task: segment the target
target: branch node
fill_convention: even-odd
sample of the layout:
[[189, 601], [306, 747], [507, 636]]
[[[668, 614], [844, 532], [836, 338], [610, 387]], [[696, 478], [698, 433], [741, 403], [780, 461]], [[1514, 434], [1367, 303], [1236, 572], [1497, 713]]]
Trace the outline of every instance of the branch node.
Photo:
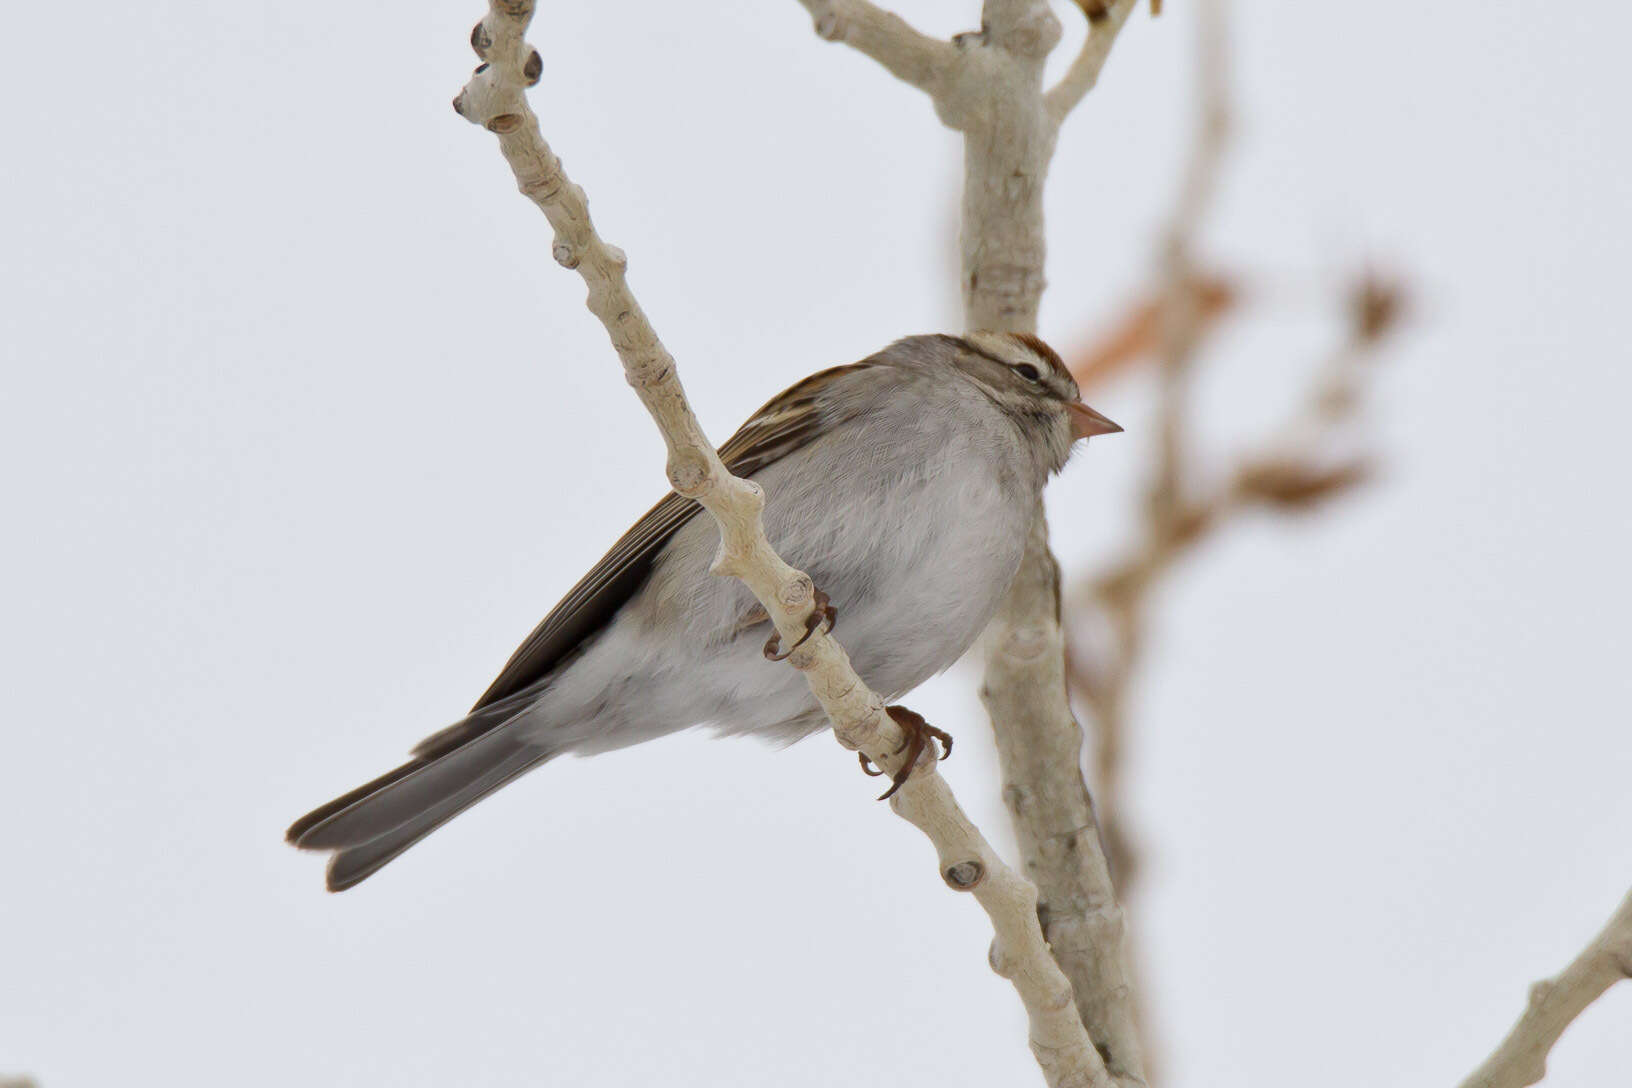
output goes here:
[[632, 359], [625, 357], [625, 376], [627, 383], [638, 390], [657, 385], [669, 379], [673, 370], [673, 362], [666, 352], [660, 349], [654, 353], [642, 358]]
[[809, 575], [799, 571], [796, 576], [787, 580], [778, 590], [778, 599], [785, 608], [792, 609], [812, 600], [814, 595], [814, 584]]
[[507, 134], [515, 131], [522, 125], [522, 119], [520, 115], [512, 113], [504, 113], [491, 118], [486, 122], [484, 127], [497, 134]]
[[678, 451], [671, 456], [667, 466], [668, 478], [675, 492], [683, 497], [695, 499], [705, 491], [710, 481], [709, 465], [703, 457], [689, 450]]
[[535, 48], [530, 53], [523, 66], [523, 77], [529, 87], [537, 85], [541, 78], [542, 70], [542, 59], [540, 54]]
[[553, 245], [552, 250], [552, 256], [558, 264], [567, 269], [576, 269], [581, 261], [581, 254], [571, 243], [563, 239], [557, 239]]
[[1031, 14], [1005, 27], [996, 44], [1013, 56], [1033, 61], [1042, 61], [1058, 44], [1063, 32], [1060, 22], [1046, 4], [1033, 9]]
[[477, 22], [471, 31], [470, 40], [471, 47], [478, 57], [485, 60], [487, 56], [487, 51], [492, 47], [492, 37], [485, 24], [485, 20]]
[[1047, 631], [1041, 626], [1036, 624], [1023, 624], [1011, 628], [1004, 639], [1003, 652], [1012, 659], [1018, 662], [1028, 662], [1036, 660], [1048, 649], [1050, 642]]
[[972, 891], [984, 881], [986, 873], [984, 865], [976, 858], [955, 863], [943, 869], [941, 874], [944, 881], [952, 890], [963, 892]]
[[[1071, 1009], [1074, 1005], [1074, 993], [1068, 986], [1055, 991], [1046, 999], [1048, 1007], [1055, 1010]], [[1103, 1057], [1105, 1051], [1102, 1045], [1099, 1051]]]
[[558, 169], [548, 170], [537, 176], [530, 175], [518, 179], [518, 189], [529, 198], [541, 203], [551, 203], [558, 200], [565, 186], [564, 176]]

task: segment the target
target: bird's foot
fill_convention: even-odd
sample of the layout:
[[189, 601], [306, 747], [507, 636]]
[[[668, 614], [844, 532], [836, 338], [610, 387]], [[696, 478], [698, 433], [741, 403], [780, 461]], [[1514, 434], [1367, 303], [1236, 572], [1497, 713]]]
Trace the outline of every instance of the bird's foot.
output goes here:
[[806, 621], [806, 631], [786, 652], [780, 651], [780, 634], [774, 631], [761, 651], [767, 660], [779, 662], [785, 660], [820, 629], [824, 634], [832, 631], [836, 623], [836, 610], [825, 592], [816, 587], [813, 592], [813, 609]]
[[[937, 760], [949, 759], [953, 746], [953, 739], [950, 734], [931, 725], [920, 715], [901, 705], [892, 705], [885, 708], [886, 712], [905, 733], [902, 746], [896, 750], [897, 754], [906, 750], [907, 756], [900, 768], [892, 777], [892, 786], [877, 800], [884, 800], [896, 793], [909, 777], [926, 745], [932, 739], [940, 743], [940, 751], [936, 756]], [[864, 773], [876, 777], [886, 773], [881, 769], [875, 768], [865, 753], [857, 753]]]

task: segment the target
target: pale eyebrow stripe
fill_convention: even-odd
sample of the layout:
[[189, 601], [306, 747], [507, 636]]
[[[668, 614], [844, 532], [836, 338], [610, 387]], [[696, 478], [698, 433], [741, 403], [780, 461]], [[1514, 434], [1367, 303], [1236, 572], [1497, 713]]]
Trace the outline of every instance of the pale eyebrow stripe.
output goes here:
[[957, 341], [973, 353], [1004, 366], [1012, 369], [1016, 364], [1001, 357], [997, 356], [966, 339], [960, 337]]

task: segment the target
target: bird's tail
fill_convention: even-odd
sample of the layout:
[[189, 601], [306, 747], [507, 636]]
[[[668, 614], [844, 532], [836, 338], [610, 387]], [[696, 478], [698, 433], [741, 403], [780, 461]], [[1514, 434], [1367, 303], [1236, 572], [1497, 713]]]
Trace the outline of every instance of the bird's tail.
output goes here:
[[434, 830], [492, 792], [555, 755], [557, 751], [523, 739], [510, 714], [497, 721], [481, 712], [421, 743], [408, 763], [318, 808], [294, 823], [285, 834], [288, 842], [302, 849], [334, 851], [327, 868], [326, 886], [332, 891], [344, 890], [364, 880]]

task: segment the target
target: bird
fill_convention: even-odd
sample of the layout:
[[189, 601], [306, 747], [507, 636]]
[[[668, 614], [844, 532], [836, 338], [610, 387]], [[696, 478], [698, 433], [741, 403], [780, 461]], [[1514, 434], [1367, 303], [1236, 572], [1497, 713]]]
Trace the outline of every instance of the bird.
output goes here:
[[[842, 620], [841, 640], [860, 678], [888, 701], [899, 698], [961, 657], [991, 620], [1017, 570], [1045, 481], [1064, 467], [1077, 441], [1123, 429], [1084, 403], [1060, 355], [1034, 335], [979, 331], [904, 337], [860, 361], [823, 370], [800, 381], [766, 403], [718, 450], [727, 469], [762, 486], [764, 532], [784, 559], [810, 575], [820, 594], [812, 622]], [[312, 811], [289, 827], [285, 839], [298, 848], [329, 853], [325, 884], [333, 892], [353, 887], [477, 801], [559, 755], [603, 753], [701, 725], [787, 744], [823, 729], [826, 717], [797, 670], [768, 666], [770, 618], [741, 582], [709, 573], [719, 530], [697, 503], [670, 492], [637, 521], [528, 636], [465, 717], [419, 742], [406, 763]], [[910, 733], [921, 717], [896, 717]], [[894, 785], [912, 771], [910, 757]]]

